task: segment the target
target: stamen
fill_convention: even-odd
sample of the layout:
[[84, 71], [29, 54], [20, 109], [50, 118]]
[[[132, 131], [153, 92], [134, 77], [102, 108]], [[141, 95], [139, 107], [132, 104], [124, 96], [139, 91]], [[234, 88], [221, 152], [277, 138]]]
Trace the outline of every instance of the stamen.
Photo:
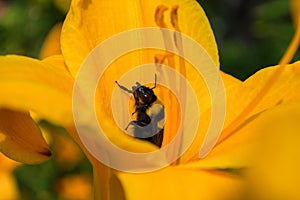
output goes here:
[[297, 50], [299, 46], [300, 40], [300, 14], [299, 16], [299, 20], [297, 20], [297, 27], [296, 32], [289, 46], [286, 51], [286, 52], [280, 61], [278, 69], [274, 72], [261, 90], [256, 96], [249, 104], [238, 116], [229, 126], [224, 129], [220, 139], [218, 142], [218, 144], [222, 142], [227, 138], [231, 136], [245, 118], [247, 118], [251, 111], [255, 110], [254, 109], [264, 97], [267, 93], [272, 87], [274, 83], [282, 73], [285, 65], [286, 65], [291, 61]]
[[[170, 107], [174, 108], [174, 110], [181, 110], [183, 113], [185, 109], [185, 93], [186, 89], [184, 84], [180, 84], [179, 77], [175, 77], [175, 78], [179, 80], [174, 80], [174, 77], [172, 77], [167, 76], [166, 72], [160, 68], [160, 65], [165, 64], [177, 71], [184, 76], [186, 75], [185, 68], [185, 63], [183, 57], [183, 52], [181, 36], [180, 30], [178, 22], [178, 16], [177, 12], [179, 7], [178, 5], [172, 6], [170, 14], [170, 22], [174, 30], [174, 34], [173, 35], [163, 29], [168, 27], [164, 21], [164, 12], [168, 9], [165, 5], [161, 5], [157, 7], [155, 14], [155, 21], [158, 27], [162, 29], [162, 34], [164, 40], [165, 48], [166, 52], [162, 54], [156, 54], [154, 58], [158, 70], [161, 76], [163, 76], [169, 84], [170, 88], [177, 88], [182, 96], [183, 100], [180, 109], [179, 105], [178, 105], [171, 101], [169, 104]], [[171, 141], [175, 135], [177, 131], [177, 126], [169, 126], [168, 130], [168, 134], [165, 134], [163, 142], [163, 146]], [[176, 147], [174, 147], [174, 151], [171, 153], [177, 154], [180, 152], [182, 139], [179, 139], [176, 143]], [[170, 117], [170, 121], [175, 124], [180, 124], [180, 117], [175, 114]], [[176, 62], [176, 57], [173, 53], [169, 53], [174, 51], [174, 42], [180, 56], [178, 57], [179, 61]], [[172, 99], [171, 94], [165, 94], [165, 99]], [[175, 165], [181, 162], [178, 160], [172, 164]]]
[[159, 5], [156, 9], [155, 14], [155, 23], [156, 23], [158, 27], [165, 28], [167, 27], [164, 21], [164, 12], [169, 9], [167, 7], [163, 5]]
[[181, 34], [180, 28], [178, 22], [179, 22], [178, 17], [178, 10], [179, 6], [177, 5], [176, 5], [172, 7], [170, 15], [171, 23], [174, 29], [175, 29], [174, 36], [174, 41], [176, 46], [178, 50], [180, 55], [181, 55], [179, 58], [179, 72], [184, 76], [186, 75], [185, 68], [185, 63], [183, 57], [183, 47], [182, 43]]
[[[161, 70], [160, 66], [165, 63], [165, 64], [171, 67], [172, 67], [176, 64], [174, 63], [170, 63], [169, 60], [170, 59], [173, 57], [173, 54], [166, 52], [167, 53], [157, 54], [155, 55], [154, 60], [155, 58], [155, 63], [157, 67], [157, 69], [160, 73], [162, 77], [163, 76], [167, 78], [168, 80], [166, 81], [170, 82], [169, 77], [164, 74], [164, 71]], [[166, 58], [168, 62], [166, 63]]]
[[[184, 56], [182, 41], [181, 31], [180, 30], [178, 16], [178, 11], [179, 7], [180, 6], [176, 5], [171, 8], [170, 16], [170, 20], [172, 25], [175, 30], [173, 37], [174, 42], [179, 54], [178, 57], [179, 65], [177, 69], [181, 75], [186, 76], [186, 70]], [[176, 82], [178, 83], [177, 88], [178, 86], [179, 91], [182, 96], [181, 101], [181, 109], [183, 113], [185, 112], [186, 100], [186, 87], [185, 83], [181, 84], [179, 78]], [[182, 141], [183, 143], [182, 137], [179, 141], [178, 147], [179, 153], [182, 146]], [[169, 60], [170, 63], [174, 62], [175, 65], [174, 57], [173, 55], [173, 58]], [[181, 161], [179, 158], [176, 162], [178, 165]]]
[[174, 54], [171, 54], [171, 52], [167, 58], [168, 63], [167, 61], [168, 66], [174, 69], [176, 69], [176, 66]]
[[281, 60], [280, 59], [279, 65], [284, 65], [290, 62], [294, 56], [299, 46], [300, 40], [300, 13], [298, 16], [298, 20], [296, 20], [297, 23], [296, 28], [296, 32], [291, 43], [290, 44]]

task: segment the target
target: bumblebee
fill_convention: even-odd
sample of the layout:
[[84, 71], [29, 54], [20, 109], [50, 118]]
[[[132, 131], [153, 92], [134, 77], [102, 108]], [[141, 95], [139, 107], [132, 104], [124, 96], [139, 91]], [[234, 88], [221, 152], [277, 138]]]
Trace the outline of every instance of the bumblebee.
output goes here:
[[154, 144], [159, 147], [161, 147], [163, 139], [164, 127], [165, 114], [163, 105], [158, 99], [153, 90], [156, 88], [156, 80], [157, 78], [155, 74], [155, 82], [153, 87], [151, 88], [142, 85], [138, 82], [136, 82], [136, 86], [133, 86], [131, 90], [121, 85], [116, 81], [115, 82], [121, 89], [133, 95], [135, 102], [135, 110], [131, 115], [136, 115], [136, 119], [129, 122], [125, 129], [127, 131], [129, 127], [133, 126], [133, 133], [134, 137], [148, 141]]

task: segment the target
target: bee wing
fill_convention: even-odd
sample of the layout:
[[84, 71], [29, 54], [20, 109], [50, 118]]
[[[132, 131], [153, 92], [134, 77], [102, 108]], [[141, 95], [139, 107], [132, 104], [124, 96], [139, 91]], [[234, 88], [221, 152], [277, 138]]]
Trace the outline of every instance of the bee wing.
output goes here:
[[160, 129], [163, 129], [165, 122], [165, 110], [163, 105], [161, 104], [154, 104], [149, 108], [148, 113], [149, 117], [150, 115], [151, 121], [152, 122], [157, 123], [157, 127]]

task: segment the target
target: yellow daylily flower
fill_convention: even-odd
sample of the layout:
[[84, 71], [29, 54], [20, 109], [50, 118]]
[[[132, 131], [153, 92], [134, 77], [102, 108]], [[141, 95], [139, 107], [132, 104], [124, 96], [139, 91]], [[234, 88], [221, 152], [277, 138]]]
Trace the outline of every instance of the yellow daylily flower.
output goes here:
[[[178, 166], [170, 167], [161, 171], [145, 174], [128, 174], [121, 172], [114, 172], [113, 185], [102, 183], [102, 187], [107, 193], [102, 193], [104, 200], [110, 197], [133, 199], [145, 199], [146, 185], [158, 185], [158, 187], [151, 187], [149, 199], [158, 198], [165, 196], [182, 198], [176, 193], [162, 193], [169, 188], [174, 188], [177, 184], [171, 184], [181, 179], [175, 174], [191, 174], [185, 178], [185, 187], [177, 190], [182, 194], [189, 193], [198, 197], [197, 189], [203, 187], [203, 184], [197, 185], [197, 178], [193, 179], [193, 173], [201, 175], [203, 169], [213, 169], [242, 168], [248, 165], [253, 155], [253, 150], [256, 146], [256, 140], [259, 134], [254, 134], [250, 132], [241, 132], [239, 128], [246, 126], [248, 122], [252, 122], [259, 113], [274, 106], [294, 100], [300, 100], [296, 92], [299, 76], [293, 72], [299, 68], [299, 62], [289, 66], [280, 66], [287, 64], [291, 58], [284, 58], [280, 65], [262, 70], [244, 82], [239, 81], [221, 72], [225, 84], [228, 100], [225, 127], [217, 145], [208, 156], [200, 160], [198, 156], [203, 139], [203, 135], [200, 130], [193, 144], [181, 158]], [[215, 44], [209, 25], [206, 27], [205, 23], [197, 24], [201, 22], [206, 22], [206, 18], [203, 12], [194, 1], [152, 1], [147, 3], [138, 1], [122, 3], [91, 2], [88, 4], [81, 1], [73, 1], [62, 31], [62, 52], [72, 75], [76, 75], [84, 59], [94, 47], [114, 34], [133, 28], [152, 26], [174, 28], [192, 37], [203, 46], [218, 65]], [[114, 75], [110, 74], [109, 78], [103, 81], [108, 89], [103, 88], [101, 92], [105, 98], [109, 97], [114, 86], [113, 80], [118, 80], [121, 74], [132, 66], [136, 66], [140, 59], [129, 58], [123, 60], [116, 64]], [[156, 19], [156, 25], [153, 20], [153, 15], [157, 16], [157, 12], [166, 14], [166, 8], [172, 11], [172, 6], [178, 5], [178, 26], [167, 24], [168, 20], [159, 20], [165, 15], [160, 15]], [[198, 80], [189, 77], [192, 73], [189, 68], [185, 68], [185, 75], [192, 85], [201, 85]], [[230, 183], [233, 179], [228, 179], [221, 187], [230, 189], [238, 186], [242, 182], [235, 182], [233, 187]], [[112, 140], [113, 134], [118, 135], [118, 130], [105, 131]], [[190, 26], [189, 15], [194, 16], [196, 26]], [[204, 120], [209, 119], [209, 113], [200, 113]], [[102, 177], [110, 178], [110, 172], [102, 173]], [[126, 150], [135, 149], [128, 144], [124, 145]], [[110, 114], [103, 114], [101, 119], [108, 119]], [[205, 42], [196, 39], [200, 34]], [[102, 113], [108, 112], [103, 108], [99, 107]], [[166, 139], [171, 133], [166, 130]], [[112, 185], [109, 195], [107, 189]], [[290, 56], [294, 54], [289, 52], [285, 55]], [[291, 49], [297, 48], [297, 43]], [[108, 127], [114, 126], [109, 123]], [[82, 11], [82, 7], [87, 8]], [[122, 139], [120, 142], [126, 143]], [[214, 177], [210, 177], [212, 182]], [[293, 93], [289, 93], [292, 89]]]
[[[186, 34], [194, 39], [203, 46], [212, 58], [216, 65], [219, 66], [218, 53], [214, 36], [204, 12], [197, 2], [193, 1], [152, 1], [148, 2], [144, 1], [134, 1], [123, 3], [121, 7], [119, 2], [95, 2], [73, 1], [63, 27], [61, 40], [62, 44], [62, 50], [65, 61], [72, 75], [76, 76], [78, 70], [85, 58], [91, 51], [95, 47], [101, 42], [116, 33], [134, 28], [159, 26], [162, 28], [176, 28], [180, 27], [180, 31]], [[125, 72], [144, 62], [152, 62], [159, 57], [159, 53], [145, 53], [146, 55], [139, 52], [135, 52], [123, 58], [119, 59], [101, 80], [102, 89], [99, 95], [100, 103], [102, 98], [109, 102], [107, 98], [115, 86], [111, 76], [113, 73], [116, 81]], [[198, 98], [205, 103], [208, 95], [203, 92], [197, 94]], [[188, 68], [186, 74], [192, 78], [202, 78], [194, 76], [195, 72], [192, 68]], [[196, 88], [206, 88], [204, 83], [199, 80], [192, 85]], [[167, 110], [175, 107], [167, 105], [168, 97], [161, 96]], [[164, 15], [177, 16], [178, 20], [164, 20]], [[114, 18], [114, 26], [110, 26], [111, 22], [107, 18]], [[174, 115], [170, 121], [176, 122], [178, 115]], [[171, 140], [174, 135], [165, 135], [169, 138], [165, 143]], [[98, 114], [107, 113], [107, 109], [101, 110]], [[176, 14], [177, 4], [181, 11]], [[168, 62], [175, 62], [173, 57]], [[112, 134], [108, 137], [112, 137], [119, 134]], [[93, 27], [88, 22], [93, 21]], [[126, 144], [126, 149], [132, 145]], [[105, 115], [98, 118], [107, 118]], [[107, 125], [110, 130], [112, 125]], [[82, 7], [88, 8], [82, 11]], [[115, 13], [127, 13], [123, 15]], [[194, 26], [189, 23], [193, 21]], [[169, 129], [167, 124], [165, 129]], [[126, 63], [126, 68], [123, 64]], [[110, 80], [109, 83], [106, 79]], [[94, 11], [99, 10], [99, 12]], [[106, 18], [101, 17], [106, 16]]]
[[[193, 199], [201, 197], [208, 199], [233, 198], [237, 195], [244, 182], [240, 177], [218, 169], [243, 168], [249, 166], [257, 145], [256, 140], [264, 133], [251, 131], [245, 128], [256, 122], [261, 112], [281, 104], [299, 100], [299, 62], [285, 66], [290, 60], [293, 53], [287, 52], [280, 65], [262, 70], [243, 82], [221, 72], [227, 94], [227, 113], [225, 125], [220, 138], [214, 149], [204, 158], [199, 159], [199, 150], [203, 141], [210, 115], [210, 104], [208, 96], [202, 95], [205, 85], [200, 77], [194, 76], [195, 73], [190, 65], [174, 55], [169, 55], [162, 52], [151, 51], [130, 53], [125, 57], [121, 57], [104, 76], [99, 83], [106, 87], [99, 87], [97, 93], [97, 114], [104, 128], [106, 136], [115, 144], [125, 150], [137, 153], [143, 153], [158, 150], [158, 148], [150, 143], [127, 136], [116, 126], [108, 108], [110, 101], [111, 92], [115, 86], [114, 81], [119, 79], [123, 73], [140, 64], [155, 60], [160, 64], [165, 63], [182, 73], [196, 91], [200, 91], [197, 96], [204, 108], [201, 112], [202, 121], [193, 144], [177, 162], [170, 166], [158, 171], [144, 174], [134, 174], [113, 170], [103, 164], [91, 156], [76, 132], [73, 122], [71, 106], [72, 88], [77, 73], [85, 58], [97, 45], [113, 35], [134, 28], [150, 27], [169, 28], [181, 32], [189, 36], [203, 46], [210, 56], [217, 67], [219, 66], [217, 46], [207, 18], [204, 12], [197, 2], [192, 0], [134, 1], [121, 2], [117, 1], [84, 1], [74, 0], [63, 26], [61, 40], [64, 61], [61, 56], [54, 56], [41, 61], [19, 56], [0, 57], [0, 75], [1, 107], [24, 112], [33, 112], [37, 118], [43, 118], [66, 127], [79, 145], [87, 155], [93, 165], [95, 177], [95, 199], [164, 199], [168, 198], [179, 199]], [[170, 122], [166, 124], [163, 146], [167, 144], [175, 134], [173, 128], [177, 124], [180, 113], [176, 113], [176, 103], [174, 97], [167, 95], [161, 89], [158, 93], [169, 114]], [[300, 33], [296, 33], [295, 42], [291, 45], [291, 50], [295, 50], [298, 46]], [[167, 15], [171, 16], [170, 21], [163, 18]], [[22, 137], [27, 132], [21, 132]]]
[[[61, 41], [62, 45], [62, 50], [65, 61], [72, 75], [76, 76], [78, 70], [85, 58], [100, 42], [117, 33], [134, 28], [149, 27], [158, 26], [162, 28], [171, 28], [177, 30], [180, 26], [180, 31], [186, 34], [194, 39], [202, 45], [210, 55], [217, 66], [219, 65], [217, 49], [213, 34], [208, 21], [203, 10], [196, 1], [142, 1], [118, 2], [95, 2], [73, 1], [69, 12], [63, 26]], [[112, 80], [118, 80], [121, 74], [129, 70], [134, 66], [141, 64], [140, 60], [153, 62], [160, 55], [151, 52], [145, 55], [139, 52], [135, 52], [123, 59], [121, 58], [115, 63], [112, 70], [114, 75], [110, 74], [103, 78], [103, 86], [99, 93], [103, 96], [99, 98], [98, 102], [104, 102], [100, 99], [105, 99], [105, 102], [110, 102], [109, 98], [112, 90], [115, 84]], [[156, 149], [147, 143], [126, 137], [111, 121], [111, 117], [107, 107], [109, 103], [102, 103], [104, 108], [99, 108], [98, 118], [108, 120], [104, 122], [107, 128], [106, 134], [112, 142], [126, 150], [137, 152], [148, 152]], [[108, 182], [110, 175], [110, 170], [102, 167], [99, 171], [100, 164], [93, 164], [102, 180], [95, 180], [100, 182], [101, 194], [104, 199], [109, 198], [108, 189]], [[165, 144], [172, 139], [171, 131], [166, 126], [165, 131]], [[166, 108], [170, 110], [173, 106], [166, 104], [168, 97], [161, 96]], [[205, 84], [197, 80], [194, 86], [200, 88], [205, 88]], [[164, 20], [164, 16], [171, 15], [176, 20]], [[176, 122], [178, 116], [174, 113], [174, 119], [169, 120]], [[193, 75], [194, 71], [188, 71], [186, 76]], [[113, 19], [113, 27], [110, 20], [106, 19]], [[179, 8], [178, 17], [177, 14], [177, 8]], [[195, 24], [190, 25], [193, 21]], [[123, 64], [126, 63], [126, 68]]]

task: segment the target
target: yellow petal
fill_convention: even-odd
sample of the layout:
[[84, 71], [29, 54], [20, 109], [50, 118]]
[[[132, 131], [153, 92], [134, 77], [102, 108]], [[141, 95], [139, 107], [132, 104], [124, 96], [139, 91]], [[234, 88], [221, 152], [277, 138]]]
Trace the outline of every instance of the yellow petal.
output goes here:
[[[233, 123], [237, 116], [249, 106], [250, 103], [260, 92], [261, 96], [256, 103], [257, 103], [247, 115], [243, 116], [243, 121], [241, 122], [246, 124], [248, 119], [265, 110], [280, 104], [296, 101], [300, 99], [300, 93], [299, 89], [300, 83], [300, 62], [296, 62], [293, 64], [285, 66], [280, 76], [273, 81], [271, 85], [266, 85], [272, 76], [280, 66], [271, 67], [261, 70], [252, 76], [240, 85], [240, 87], [234, 90], [230, 90], [227, 94], [227, 115], [224, 129], [221, 136], [219, 143], [223, 142], [232, 135], [236, 133], [236, 129], [238, 130], [244, 124], [240, 124], [234, 128]], [[263, 87], [268, 87], [268, 91], [266, 93], [261, 93], [261, 89]]]
[[242, 184], [241, 180], [234, 176], [226, 173], [214, 171], [207, 171], [184, 169], [173, 167], [151, 173], [143, 174], [132, 174], [118, 173], [111, 179], [111, 191], [112, 199], [140, 200], [141, 199], [149, 200], [158, 199], [176, 199], [180, 200], [184, 199], [189, 200], [199, 199], [212, 200], [233, 199], [237, 195]]
[[[290, 104], [285, 104], [277, 106], [272, 109], [257, 115], [251, 118], [244, 123], [240, 127], [236, 132], [221, 143], [217, 145], [207, 157], [193, 164], [198, 167], [219, 168], [240, 168], [248, 166], [253, 163], [252, 162], [254, 154], [261, 155], [255, 151], [262, 143], [261, 138], [262, 136], [270, 138], [273, 137], [276, 131], [269, 131], [278, 129], [278, 134], [287, 134], [287, 138], [291, 134], [296, 134], [297, 127], [300, 119], [298, 115], [299, 115], [299, 103], [292, 103]], [[279, 117], [286, 118], [281, 123], [279, 119]], [[277, 151], [274, 147], [274, 156], [278, 155]], [[287, 121], [291, 121], [291, 126], [286, 125]], [[295, 141], [298, 141], [297, 137], [294, 137]], [[267, 113], [274, 113], [274, 117], [272, 114], [264, 114]], [[260, 129], [267, 130], [267, 131], [260, 131]], [[282, 111], [284, 113], [280, 116], [279, 116]], [[261, 151], [265, 151], [262, 147]], [[289, 110], [292, 113], [288, 113]], [[279, 143], [281, 141], [278, 139]]]
[[299, 186], [300, 172], [299, 173], [300, 161], [299, 155], [300, 149], [299, 145], [300, 141], [299, 129], [300, 130], [300, 101], [279, 106], [265, 112], [258, 116], [256, 122], [249, 126], [247, 131], [252, 132], [258, 132], [262, 134], [261, 140], [256, 147], [255, 156], [252, 160], [248, 175], [251, 185], [251, 190], [249, 187], [249, 192], [253, 194], [253, 199], [276, 199], [280, 200], [287, 199], [299, 199], [300, 197]]
[[47, 144], [44, 140], [39, 129], [35, 123], [28, 114], [23, 113], [5, 109], [0, 109], [0, 151], [9, 157], [17, 161], [30, 164], [35, 163], [39, 163], [47, 160], [51, 156], [51, 152], [48, 148]]
[[[185, 33], [193, 38], [205, 48], [214, 60], [217, 66], [219, 65], [217, 48], [212, 31], [205, 13], [196, 1], [163, 0], [143, 1], [136, 0], [132, 1], [97, 1], [87, 2], [78, 0], [72, 2], [71, 7], [63, 26], [61, 42], [62, 42], [62, 51], [72, 75], [75, 76], [79, 68], [86, 56], [90, 53], [93, 48], [106, 39], [118, 33], [135, 28], [148, 27], [156, 27], [154, 16], [157, 7], [162, 4], [170, 8], [165, 16], [168, 16], [172, 6], [179, 5], [178, 14], [178, 21], [181, 32]], [[172, 28], [169, 18], [165, 18], [168, 28]], [[126, 65], [131, 66], [131, 63], [126, 63]], [[134, 60], [138, 60], [137, 56]], [[151, 61], [153, 62], [153, 57]]]
[[236, 131], [236, 132], [221, 143], [216, 145], [209, 154], [205, 157], [199, 160], [196, 159], [196, 155], [193, 159], [194, 161], [187, 164], [191, 167], [211, 169], [236, 169], [247, 168], [251, 164], [251, 160], [255, 152], [254, 150], [257, 148], [257, 143], [261, 134], [262, 133], [252, 132], [247, 130], [247, 126], [253, 126], [250, 124], [255, 123], [255, 118], [248, 121], [243, 124], [242, 128]]
[[57, 55], [53, 55], [46, 58], [41, 61], [52, 65], [51, 67], [53, 68], [57, 68], [59, 70], [66, 71], [68, 72], [67, 66], [65, 65], [65, 61], [62, 55], [61, 54]]
[[[253, 148], [255, 148], [257, 138], [260, 133], [254, 132], [245, 132], [244, 129], [255, 121], [257, 116], [263, 111], [279, 105], [300, 100], [300, 62], [295, 63], [287, 66], [286, 65], [281, 75], [273, 84], [269, 91], [264, 96], [253, 109], [249, 116], [246, 116], [242, 122], [236, 129], [228, 129], [231, 121], [245, 109], [245, 108], [249, 103], [260, 91], [261, 86], [265, 85], [271, 75], [277, 70], [279, 66], [271, 67], [261, 70], [242, 83], [232, 84], [236, 85], [227, 90], [227, 112], [225, 128], [222, 133], [221, 137], [217, 144], [208, 156], [204, 159], [199, 161], [196, 165], [204, 167], [237, 168], [243, 167], [249, 164], [249, 159], [253, 153]], [[199, 158], [197, 152], [197, 148], [193, 147], [188, 151], [187, 158], [183, 157], [182, 161], [186, 161], [189, 158], [195, 161]]]
[[1, 97], [0, 102], [0, 106], [23, 111], [32, 111], [42, 118], [49, 120], [53, 122], [65, 125], [72, 124], [72, 109], [71, 105], [72, 101], [72, 94], [73, 80], [65, 69], [57, 67], [54, 67], [48, 63], [21, 56], [4, 56], [0, 58], [0, 91]]
[[[190, 147], [184, 154], [180, 159], [180, 163], [184, 163], [188, 162], [192, 160], [198, 160], [199, 156], [199, 151], [201, 147], [208, 128], [210, 122], [211, 114], [211, 100], [208, 91], [205, 90], [205, 85], [198, 81], [197, 83], [197, 79], [191, 79], [193, 82], [193, 86], [196, 90], [199, 104], [201, 106], [200, 115], [200, 123], [199, 125], [197, 134]], [[236, 91], [236, 88], [239, 88], [242, 82], [232, 76], [221, 71], [220, 74], [224, 83], [225, 88], [226, 92], [230, 94], [230, 91]], [[230, 114], [227, 111], [226, 115]], [[231, 103], [227, 101], [228, 104], [232, 104]], [[191, 133], [186, 133], [189, 134]]]
[[47, 36], [41, 49], [40, 56], [41, 59], [43, 59], [47, 57], [52, 55], [61, 54], [60, 40], [60, 36], [62, 27], [62, 23], [58, 23], [51, 29]]

